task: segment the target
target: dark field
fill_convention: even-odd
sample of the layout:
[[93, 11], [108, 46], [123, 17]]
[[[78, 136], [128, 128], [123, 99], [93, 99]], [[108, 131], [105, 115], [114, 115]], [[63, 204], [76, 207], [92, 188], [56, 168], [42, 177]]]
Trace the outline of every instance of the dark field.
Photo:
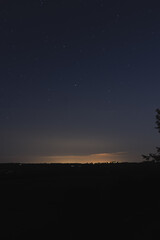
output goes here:
[[1, 232], [0, 233], [1, 239], [68, 239], [99, 239], [133, 239], [137, 240], [142, 239], [160, 239], [160, 164], [152, 163], [123, 163], [119, 164], [56, 164], [42, 164], [32, 165], [26, 164], [22, 165], [18, 164], [0, 164], [0, 188], [1, 192], [0, 199]]

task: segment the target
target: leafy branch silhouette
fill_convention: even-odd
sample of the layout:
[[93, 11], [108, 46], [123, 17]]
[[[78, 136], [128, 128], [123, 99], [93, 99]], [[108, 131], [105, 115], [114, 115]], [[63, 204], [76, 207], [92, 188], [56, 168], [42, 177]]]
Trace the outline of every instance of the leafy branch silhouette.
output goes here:
[[[142, 155], [143, 158], [148, 161], [151, 160], [155, 162], [156, 162], [160, 161], [160, 147], [156, 147], [157, 152], [155, 153], [151, 153], [148, 155]], [[156, 127], [154, 128], [158, 129], [159, 134], [160, 132], [160, 109], [156, 109]]]

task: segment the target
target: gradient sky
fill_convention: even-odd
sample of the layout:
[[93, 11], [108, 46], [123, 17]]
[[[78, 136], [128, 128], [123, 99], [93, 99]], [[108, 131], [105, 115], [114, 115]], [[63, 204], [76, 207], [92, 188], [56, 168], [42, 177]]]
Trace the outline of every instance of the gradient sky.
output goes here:
[[141, 154], [147, 154], [154, 151], [159, 142], [159, 136], [155, 128], [155, 109], [160, 107], [160, 7], [158, 1], [141, 1], [73, 0], [53, 0], [20, 0], [0, 0], [0, 7], [0, 112], [0, 162], [49, 162], [69, 162], [69, 157], [76, 162], [86, 162], [103, 160], [128, 161], [141, 161]]

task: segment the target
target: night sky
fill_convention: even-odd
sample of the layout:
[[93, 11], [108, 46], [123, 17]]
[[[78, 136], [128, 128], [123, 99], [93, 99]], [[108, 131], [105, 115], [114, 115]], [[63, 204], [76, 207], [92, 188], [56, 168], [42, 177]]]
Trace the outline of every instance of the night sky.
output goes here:
[[14, 1], [0, 0], [0, 7], [0, 148], [0, 162], [87, 162], [110, 161], [142, 161], [141, 154], [147, 154], [154, 151], [159, 142], [159, 135], [155, 128], [155, 109], [160, 106], [160, 7], [157, 1], [141, 1], [73, 0], [40, 0]]

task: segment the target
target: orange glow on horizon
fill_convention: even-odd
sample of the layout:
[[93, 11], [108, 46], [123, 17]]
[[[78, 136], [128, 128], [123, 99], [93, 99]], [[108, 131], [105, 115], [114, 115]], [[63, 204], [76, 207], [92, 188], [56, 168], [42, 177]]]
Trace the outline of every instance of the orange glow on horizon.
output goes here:
[[53, 163], [101, 163], [114, 162], [112, 161], [118, 162], [122, 162], [125, 154], [127, 154], [124, 152], [119, 152], [115, 153], [101, 153], [97, 154], [83, 155], [76, 155], [58, 156], [44, 156], [39, 158], [40, 162]]
[[127, 159], [127, 152], [116, 152], [114, 153], [99, 153], [84, 155], [63, 155], [43, 156], [11, 156], [3, 159], [4, 162], [21, 163], [45, 163], [101, 163], [120, 162], [125, 162]]

